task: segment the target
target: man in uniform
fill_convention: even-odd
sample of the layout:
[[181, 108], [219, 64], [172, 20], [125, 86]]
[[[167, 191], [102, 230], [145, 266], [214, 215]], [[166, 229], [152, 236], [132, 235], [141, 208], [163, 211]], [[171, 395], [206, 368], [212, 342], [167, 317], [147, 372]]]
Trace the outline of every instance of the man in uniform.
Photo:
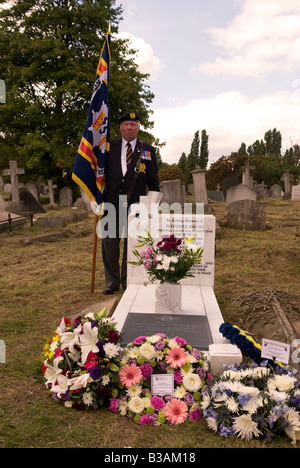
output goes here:
[[[120, 243], [123, 220], [120, 217], [120, 203], [122, 208], [126, 209], [125, 213], [128, 214], [128, 208], [131, 204], [139, 202], [140, 196], [146, 195], [146, 189], [159, 192], [159, 185], [158, 172], [156, 160], [155, 147], [143, 142], [138, 139], [138, 134], [140, 126], [140, 120], [137, 113], [132, 112], [124, 115], [119, 119], [121, 138], [110, 141], [110, 150], [107, 154], [106, 158], [105, 173], [105, 187], [103, 196], [104, 206], [108, 203], [112, 204], [115, 208], [116, 212], [116, 236], [102, 238], [102, 256], [105, 269], [105, 274], [106, 288], [102, 293], [108, 295], [118, 291], [121, 283], [124, 290], [126, 289], [127, 275], [127, 232], [123, 233], [124, 237], [124, 249], [120, 272], [119, 260], [120, 254]], [[108, 216], [108, 223], [111, 221]]]

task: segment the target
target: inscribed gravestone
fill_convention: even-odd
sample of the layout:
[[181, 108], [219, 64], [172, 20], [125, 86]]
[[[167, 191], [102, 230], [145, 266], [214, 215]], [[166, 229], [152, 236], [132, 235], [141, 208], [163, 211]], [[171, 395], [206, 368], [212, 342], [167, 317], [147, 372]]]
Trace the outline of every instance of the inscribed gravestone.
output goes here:
[[[137, 261], [132, 250], [138, 250], [142, 251], [144, 248], [136, 249], [138, 242], [136, 235], [145, 235], [146, 229], [151, 233], [154, 238], [156, 243], [165, 235], [174, 234], [176, 238], [181, 238], [185, 244], [184, 239], [194, 235], [194, 246], [203, 248], [203, 252], [202, 261], [194, 265], [192, 272], [195, 276], [181, 280], [181, 284], [214, 286], [214, 262], [215, 240], [215, 230], [216, 226], [215, 217], [212, 215], [190, 214], [163, 214], [157, 215], [145, 221], [140, 221], [133, 212], [128, 219], [128, 261]], [[127, 273], [127, 277], [128, 283], [143, 283], [149, 279], [145, 269], [128, 264]], [[134, 208], [138, 211], [138, 205]]]
[[162, 181], [160, 184], [160, 189], [163, 195], [162, 202], [170, 205], [174, 203], [178, 203], [183, 204], [185, 200], [183, 198], [182, 184], [180, 179], [175, 179], [177, 180], [172, 180]]

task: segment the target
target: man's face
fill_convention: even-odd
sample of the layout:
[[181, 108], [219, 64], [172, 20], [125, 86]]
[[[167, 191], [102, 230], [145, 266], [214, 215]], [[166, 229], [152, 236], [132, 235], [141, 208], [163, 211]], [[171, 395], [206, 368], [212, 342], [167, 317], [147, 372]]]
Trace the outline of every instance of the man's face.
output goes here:
[[139, 130], [140, 125], [139, 122], [135, 121], [125, 121], [120, 124], [120, 128], [121, 136], [128, 142], [133, 140], [137, 137]]

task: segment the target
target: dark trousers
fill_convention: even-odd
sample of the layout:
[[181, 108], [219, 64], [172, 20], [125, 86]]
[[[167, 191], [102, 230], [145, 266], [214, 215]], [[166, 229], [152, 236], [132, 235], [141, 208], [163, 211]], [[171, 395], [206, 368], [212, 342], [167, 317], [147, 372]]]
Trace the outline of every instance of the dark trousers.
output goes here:
[[[119, 289], [120, 283], [125, 291], [127, 284], [127, 225], [124, 227], [124, 219], [119, 220], [119, 211], [117, 208], [116, 225], [116, 236], [112, 237], [102, 237], [102, 257], [105, 270], [105, 279], [107, 288], [115, 289]], [[121, 243], [124, 239], [123, 248], [123, 254], [120, 266], [120, 261]], [[107, 216], [105, 212], [103, 216]], [[105, 225], [104, 230], [105, 232]]]

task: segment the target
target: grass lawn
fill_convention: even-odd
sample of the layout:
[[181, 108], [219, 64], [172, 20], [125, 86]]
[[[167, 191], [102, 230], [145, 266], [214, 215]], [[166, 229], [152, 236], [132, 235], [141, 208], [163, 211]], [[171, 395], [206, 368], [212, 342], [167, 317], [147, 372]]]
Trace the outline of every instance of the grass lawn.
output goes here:
[[[34, 241], [35, 237], [48, 233], [38, 225], [9, 233], [0, 233], [1, 276], [0, 289], [0, 338], [6, 342], [6, 364], [0, 364], [0, 448], [74, 448], [78, 447], [113, 448], [133, 447], [138, 448], [191, 448], [292, 447], [288, 438], [280, 437], [270, 444], [262, 441], [245, 442], [237, 438], [223, 439], [208, 429], [204, 420], [194, 424], [190, 423], [183, 426], [138, 427], [126, 418], [112, 413], [105, 409], [98, 411], [79, 412], [56, 405], [46, 393], [40, 368], [44, 344], [63, 317], [73, 317], [78, 315], [91, 304], [106, 300], [100, 293], [104, 286], [104, 273], [101, 261], [101, 249], [99, 241], [95, 294], [90, 293], [94, 222], [94, 218], [91, 214], [87, 220], [67, 226], [63, 229], [65, 236], [54, 242], [42, 243]], [[273, 288], [300, 298], [300, 207], [298, 202], [271, 200], [266, 201], [268, 228], [265, 232], [237, 231], [226, 227], [225, 204], [213, 202], [214, 213], [221, 228], [221, 234], [216, 241], [215, 293], [225, 320], [242, 326], [245, 318], [234, 302], [234, 298], [265, 288]]]

